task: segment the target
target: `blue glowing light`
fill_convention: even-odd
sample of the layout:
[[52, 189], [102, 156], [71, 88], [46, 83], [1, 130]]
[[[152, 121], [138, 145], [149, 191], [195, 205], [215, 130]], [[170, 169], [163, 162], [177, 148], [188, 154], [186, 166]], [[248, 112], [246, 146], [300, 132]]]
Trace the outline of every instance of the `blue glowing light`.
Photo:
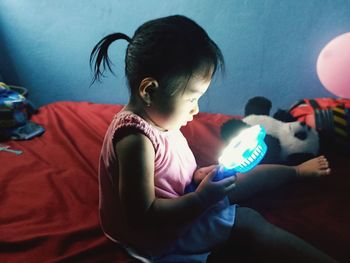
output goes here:
[[264, 141], [266, 134], [265, 129], [260, 125], [256, 125], [244, 130], [237, 136], [232, 139], [229, 143], [227, 147], [223, 150], [222, 154], [219, 159], [220, 166], [215, 177], [215, 181], [220, 180], [228, 176], [234, 176], [237, 172], [244, 173], [250, 170], [256, 166], [262, 160], [265, 155], [267, 151], [267, 146]]

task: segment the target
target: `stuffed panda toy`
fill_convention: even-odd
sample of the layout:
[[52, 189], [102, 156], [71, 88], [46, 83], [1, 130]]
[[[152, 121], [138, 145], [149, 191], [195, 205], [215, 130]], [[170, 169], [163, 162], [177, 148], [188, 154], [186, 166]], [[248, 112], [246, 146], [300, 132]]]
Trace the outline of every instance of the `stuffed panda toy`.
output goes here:
[[266, 131], [265, 143], [267, 144], [268, 150], [261, 163], [268, 163], [294, 165], [301, 163], [318, 155], [319, 151], [319, 137], [317, 131], [303, 123], [296, 121], [291, 114], [283, 110], [278, 110], [273, 117], [269, 116], [270, 110], [272, 105], [270, 100], [264, 97], [254, 97], [248, 101], [245, 107], [245, 117], [242, 119], [233, 119], [226, 122], [221, 126], [221, 137], [226, 143], [243, 129], [258, 124], [262, 125]]

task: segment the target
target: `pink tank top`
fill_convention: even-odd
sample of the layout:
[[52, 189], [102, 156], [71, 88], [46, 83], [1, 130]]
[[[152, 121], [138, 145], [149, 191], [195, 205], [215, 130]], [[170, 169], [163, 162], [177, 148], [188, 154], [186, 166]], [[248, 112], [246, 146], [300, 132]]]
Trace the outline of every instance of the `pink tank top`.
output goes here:
[[188, 145], [187, 141], [179, 130], [163, 132], [155, 128], [140, 117], [129, 111], [121, 111], [113, 119], [106, 133], [101, 151], [99, 167], [100, 207], [100, 216], [102, 228], [106, 235], [113, 241], [135, 246], [142, 247], [145, 242], [149, 244], [151, 242], [150, 237], [147, 233], [143, 234], [128, 227], [126, 220], [121, 213], [118, 189], [118, 157], [114, 152], [113, 138], [117, 138], [120, 134], [124, 135], [131, 131], [135, 132], [135, 130], [147, 136], [153, 145], [155, 152], [155, 172], [154, 176], [155, 192], [156, 197], [161, 198], [175, 198], [184, 194], [184, 189], [192, 180], [193, 174], [197, 166], [194, 156]]

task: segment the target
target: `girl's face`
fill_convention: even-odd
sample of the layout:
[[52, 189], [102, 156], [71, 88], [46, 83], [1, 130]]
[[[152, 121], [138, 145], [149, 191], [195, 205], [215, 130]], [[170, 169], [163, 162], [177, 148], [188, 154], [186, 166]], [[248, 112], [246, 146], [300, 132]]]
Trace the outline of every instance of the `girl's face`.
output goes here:
[[148, 111], [148, 116], [154, 124], [163, 130], [172, 130], [179, 129], [193, 119], [193, 116], [199, 112], [198, 102], [201, 96], [205, 93], [209, 86], [211, 81], [209, 77], [206, 78], [195, 76], [190, 79], [185, 88], [179, 88], [173, 93], [159, 89], [153, 94], [152, 105]]

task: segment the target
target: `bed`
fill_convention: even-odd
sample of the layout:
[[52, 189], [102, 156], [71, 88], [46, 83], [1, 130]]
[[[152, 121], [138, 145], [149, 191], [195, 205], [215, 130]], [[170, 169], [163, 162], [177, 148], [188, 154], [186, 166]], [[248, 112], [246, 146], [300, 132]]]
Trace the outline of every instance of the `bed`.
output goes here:
[[[104, 236], [99, 226], [98, 215], [98, 184], [97, 173], [99, 152], [105, 131], [114, 114], [121, 109], [122, 105], [101, 104], [85, 102], [57, 102], [41, 107], [38, 113], [32, 117], [33, 121], [45, 127], [46, 131], [43, 135], [27, 141], [12, 141], [6, 142], [11, 148], [24, 151], [21, 155], [0, 151], [0, 262], [116, 262], [121, 263], [134, 262], [118, 245], [111, 242]], [[329, 159], [333, 170], [332, 175], [327, 178], [299, 181], [274, 191], [257, 196], [243, 204], [257, 209], [270, 221], [300, 236], [342, 262], [350, 262], [350, 185], [349, 156], [336, 151], [325, 152]], [[219, 127], [225, 121], [236, 116], [219, 114], [199, 113], [191, 123], [182, 130], [187, 138], [199, 165], [209, 165], [216, 161], [221, 144], [219, 137]]]

